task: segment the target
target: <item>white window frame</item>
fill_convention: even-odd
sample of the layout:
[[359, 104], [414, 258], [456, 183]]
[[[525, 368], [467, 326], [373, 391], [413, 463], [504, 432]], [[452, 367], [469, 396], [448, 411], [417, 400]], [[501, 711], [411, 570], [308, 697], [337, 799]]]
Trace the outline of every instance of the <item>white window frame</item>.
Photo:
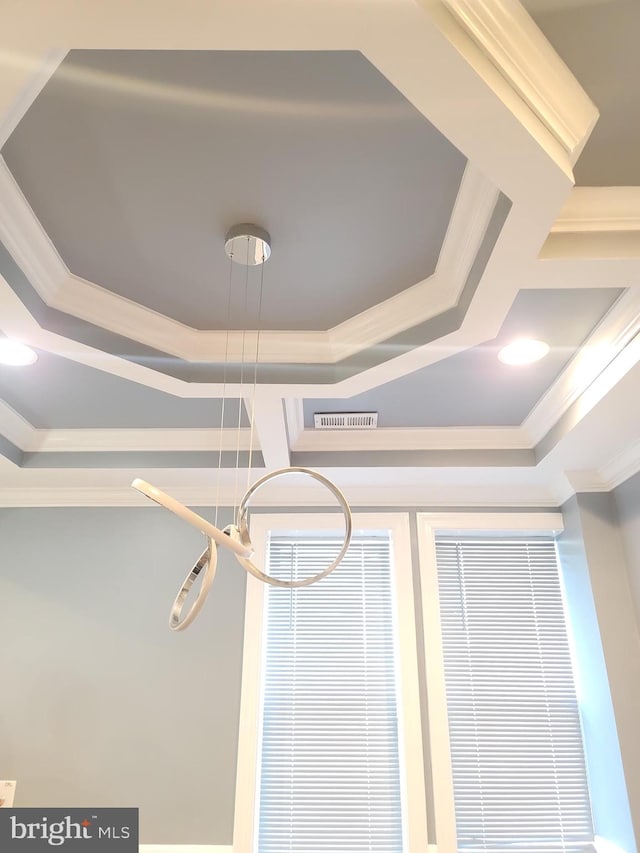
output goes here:
[[[389, 531], [391, 535], [394, 569], [393, 583], [395, 592], [398, 659], [397, 666], [399, 702], [398, 712], [401, 789], [403, 805], [403, 836], [407, 845], [405, 853], [423, 853], [427, 848], [427, 827], [422, 732], [420, 704], [411, 543], [409, 517], [406, 513], [354, 513], [354, 532]], [[254, 853], [257, 823], [261, 710], [262, 646], [266, 584], [249, 575], [247, 581], [242, 681], [233, 845], [234, 853]], [[315, 513], [269, 514], [252, 515], [250, 526], [257, 564], [264, 565], [269, 532], [276, 534], [294, 531], [339, 530], [336, 514]]]
[[450, 743], [447, 709], [436, 553], [436, 535], [441, 532], [469, 535], [473, 532], [483, 535], [556, 535], [565, 529], [561, 513], [417, 513], [418, 546], [421, 584], [424, 654], [429, 711], [429, 736], [432, 777], [433, 802], [438, 853], [457, 853], [457, 839]]

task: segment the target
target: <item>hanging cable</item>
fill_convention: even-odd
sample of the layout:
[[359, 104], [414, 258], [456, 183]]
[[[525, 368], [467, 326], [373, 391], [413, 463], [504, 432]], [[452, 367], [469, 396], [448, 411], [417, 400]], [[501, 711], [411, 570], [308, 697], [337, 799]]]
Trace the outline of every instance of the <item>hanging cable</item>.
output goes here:
[[263, 293], [264, 273], [264, 262], [266, 260], [263, 253], [263, 262], [260, 268], [260, 277], [256, 331], [256, 341], [253, 384], [252, 399], [252, 406], [250, 430], [249, 452], [247, 478], [247, 489], [249, 489], [251, 482], [252, 460], [255, 423], [255, 416], [259, 354], [261, 326], [261, 320]]
[[[247, 245], [246, 249], [247, 255], [247, 262], [245, 266], [244, 305], [244, 321], [242, 335], [242, 340], [240, 370], [240, 391], [238, 401], [237, 436], [236, 443], [236, 456], [233, 504], [233, 516], [235, 517], [240, 502], [239, 497], [239, 473], [240, 451], [243, 398], [242, 393], [244, 386], [244, 375], [246, 332], [246, 324], [248, 308], [249, 259], [250, 255], [251, 241], [251, 237], [247, 236]], [[251, 424], [253, 421], [253, 413], [248, 413]]]
[[231, 312], [231, 301], [233, 270], [233, 251], [229, 255], [229, 265], [226, 322], [225, 349], [223, 371], [223, 383], [221, 409], [219, 446], [217, 472], [217, 476], [214, 525], [218, 528], [218, 520], [220, 501], [222, 460], [224, 437], [224, 424], [228, 362]]

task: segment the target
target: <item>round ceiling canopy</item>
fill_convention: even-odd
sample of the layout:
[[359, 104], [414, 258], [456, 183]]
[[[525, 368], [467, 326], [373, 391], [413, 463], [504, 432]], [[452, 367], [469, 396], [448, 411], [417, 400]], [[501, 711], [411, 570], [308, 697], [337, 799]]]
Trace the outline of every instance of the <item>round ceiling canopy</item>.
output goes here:
[[263, 228], [250, 224], [241, 224], [230, 229], [225, 238], [225, 251], [228, 257], [234, 262], [246, 266], [256, 266], [264, 263], [271, 255], [270, 235]]

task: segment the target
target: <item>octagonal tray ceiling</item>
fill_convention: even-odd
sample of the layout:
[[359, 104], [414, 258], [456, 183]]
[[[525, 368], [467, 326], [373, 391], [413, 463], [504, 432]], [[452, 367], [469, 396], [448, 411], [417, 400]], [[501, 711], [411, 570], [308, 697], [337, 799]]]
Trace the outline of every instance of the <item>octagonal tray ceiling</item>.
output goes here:
[[227, 309], [229, 269], [222, 245], [229, 226], [252, 220], [272, 232], [273, 254], [265, 268], [265, 293], [260, 324], [263, 329], [325, 330], [433, 274], [465, 165], [464, 157], [358, 52], [73, 51], [67, 56], [3, 148], [3, 156], [18, 183], [71, 273], [197, 329], [246, 328], [247, 320], [242, 289], [237, 287]]

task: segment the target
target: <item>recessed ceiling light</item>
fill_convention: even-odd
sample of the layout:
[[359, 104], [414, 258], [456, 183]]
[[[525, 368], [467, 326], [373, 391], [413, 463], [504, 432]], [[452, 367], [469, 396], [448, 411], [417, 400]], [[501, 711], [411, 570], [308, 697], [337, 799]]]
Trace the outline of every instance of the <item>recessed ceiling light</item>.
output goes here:
[[519, 339], [511, 343], [500, 350], [498, 354], [499, 360], [508, 365], [523, 365], [532, 363], [541, 359], [549, 353], [549, 345], [542, 341], [530, 339]]
[[38, 357], [35, 351], [24, 345], [16, 341], [9, 339], [4, 339], [0, 341], [0, 363], [13, 366], [24, 366], [32, 364], [36, 361]]

